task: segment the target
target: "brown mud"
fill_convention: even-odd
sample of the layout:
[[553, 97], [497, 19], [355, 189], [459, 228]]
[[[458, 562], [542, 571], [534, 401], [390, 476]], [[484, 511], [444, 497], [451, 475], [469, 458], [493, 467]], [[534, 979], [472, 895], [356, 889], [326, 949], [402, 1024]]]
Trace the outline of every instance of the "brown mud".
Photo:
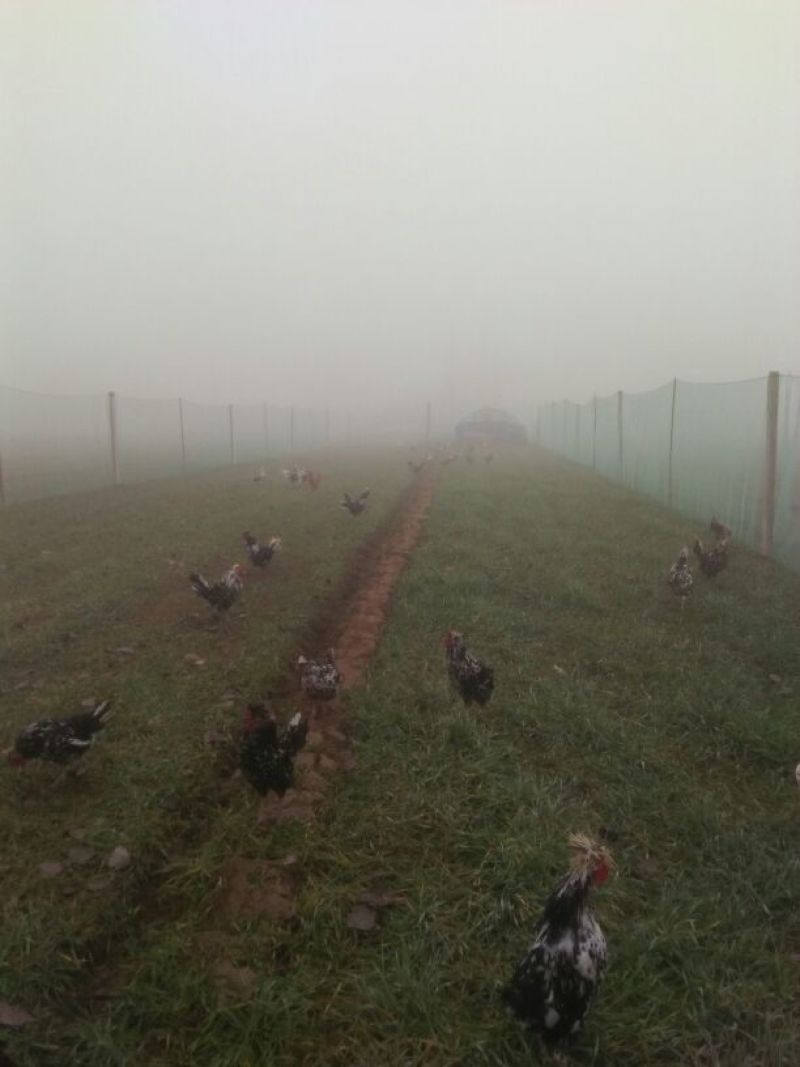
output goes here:
[[[346, 691], [362, 683], [388, 617], [395, 587], [419, 538], [435, 489], [434, 478], [422, 474], [405, 495], [398, 512], [388, 525], [362, 547], [342, 589], [311, 630], [306, 655], [313, 656], [332, 648], [343, 680], [340, 689]], [[296, 761], [297, 784], [280, 799], [271, 794], [260, 804], [259, 821], [264, 824], [296, 818], [305, 821], [312, 819], [315, 807], [327, 788], [329, 776], [337, 771], [355, 769], [355, 760], [344, 729], [344, 714], [340, 697], [323, 704], [313, 702], [297, 691], [297, 676], [293, 675], [294, 694], [288, 695], [294, 708], [308, 715], [310, 730], [307, 746]]]

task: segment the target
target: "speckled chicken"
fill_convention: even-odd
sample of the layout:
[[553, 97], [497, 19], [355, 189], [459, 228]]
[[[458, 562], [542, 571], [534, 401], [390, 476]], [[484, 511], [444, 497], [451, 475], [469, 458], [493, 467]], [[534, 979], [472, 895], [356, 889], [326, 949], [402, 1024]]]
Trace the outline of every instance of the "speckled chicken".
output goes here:
[[367, 507], [367, 501], [370, 494], [370, 490], [366, 488], [357, 498], [353, 498], [345, 491], [340, 506], [349, 512], [354, 517], [363, 513]]
[[13, 747], [6, 752], [6, 758], [11, 765], [20, 767], [29, 761], [37, 759], [58, 764], [69, 764], [83, 755], [93, 744], [96, 734], [102, 730], [111, 715], [111, 702], [107, 700], [100, 703], [91, 711], [60, 720], [46, 719], [29, 724], [18, 736]]
[[210, 606], [221, 612], [227, 611], [237, 600], [242, 592], [244, 571], [240, 564], [234, 564], [222, 577], [217, 583], [209, 583], [200, 573], [193, 573], [189, 576], [192, 587], [196, 594], [208, 602]]
[[339, 685], [342, 681], [342, 677], [336, 666], [333, 650], [329, 650], [325, 657], [317, 660], [310, 660], [303, 656], [298, 657], [297, 663], [300, 674], [300, 681], [301, 687], [313, 700], [324, 701], [331, 700], [336, 697]]
[[668, 583], [674, 594], [680, 598], [682, 605], [690, 594], [694, 583], [692, 572], [689, 566], [689, 554], [688, 547], [683, 547], [680, 552], [677, 561], [671, 565], [668, 574]]
[[273, 714], [264, 703], [249, 704], [245, 714], [240, 751], [240, 766], [243, 776], [262, 796], [273, 790], [280, 797], [294, 784], [294, 758], [303, 747], [307, 739], [308, 727], [299, 712], [292, 718], [284, 729], [279, 730]]
[[263, 545], [254, 537], [248, 532], [244, 532], [243, 537], [247, 554], [252, 564], [258, 567], [264, 567], [271, 561], [275, 553], [281, 549], [282, 543], [280, 537], [272, 537], [267, 543]]
[[556, 1041], [566, 1038], [577, 1032], [608, 966], [606, 938], [588, 904], [591, 887], [603, 884], [613, 870], [613, 860], [609, 852], [581, 833], [568, 838], [572, 854], [570, 871], [557, 885], [547, 901], [531, 946], [520, 961], [503, 993], [503, 998], [516, 1017], [547, 1040]]
[[489, 702], [494, 686], [494, 674], [493, 669], [483, 664], [472, 654], [467, 649], [461, 633], [451, 629], [445, 636], [444, 640], [448, 673], [452, 683], [458, 690], [464, 702], [468, 706], [474, 702], [482, 706]]

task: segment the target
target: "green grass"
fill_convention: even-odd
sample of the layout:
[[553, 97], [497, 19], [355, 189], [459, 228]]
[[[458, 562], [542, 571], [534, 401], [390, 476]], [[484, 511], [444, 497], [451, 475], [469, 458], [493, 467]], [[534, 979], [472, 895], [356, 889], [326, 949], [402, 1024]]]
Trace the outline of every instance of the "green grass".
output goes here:
[[[99, 957], [112, 953], [115, 939], [142, 924], [142, 906], [160, 911], [155, 885], [166, 879], [175, 856], [204, 837], [209, 821], [229, 797], [221, 783], [218, 752], [205, 741], [206, 733], [238, 724], [245, 699], [259, 695], [286, 670], [287, 658], [342, 578], [357, 546], [389, 516], [408, 480], [402, 455], [317, 457], [325, 476], [317, 493], [293, 490], [280, 480], [256, 485], [250, 467], [13, 507], [4, 510], [0, 542], [2, 625], [0, 724], [8, 745], [22, 725], [37, 718], [77, 712], [82, 699], [112, 696], [116, 716], [85, 761], [85, 776], [53, 788], [50, 768], [34, 764], [17, 773], [0, 767], [0, 896], [3, 920], [0, 930], [0, 999], [22, 1002], [35, 1013], [47, 1004], [69, 1003]], [[235, 560], [244, 560], [240, 534], [245, 527], [264, 536], [280, 534], [285, 547], [265, 573], [248, 571], [242, 607], [215, 627], [210, 610], [191, 591], [186, 574], [195, 567], [214, 577]], [[78, 845], [70, 830], [96, 855], [86, 865], [68, 865], [58, 879], [42, 879], [37, 868], [43, 861], [63, 861], [69, 848]], [[355, 522], [336, 506], [342, 490], [367, 485], [373, 486], [372, 508]], [[133, 853], [131, 869], [98, 884], [104, 858], [120, 843]], [[204, 659], [202, 667], [185, 662], [188, 653]]]
[[[109, 997], [57, 998], [53, 1013], [17, 1039], [21, 1063], [75, 1063], [92, 1067], [128, 1064], [225, 1067], [527, 1065], [547, 1060], [500, 1010], [496, 992], [525, 946], [547, 893], [565, 867], [568, 832], [611, 830], [620, 873], [595, 899], [612, 955], [608, 978], [569, 1059], [607, 1067], [793, 1065], [800, 1061], [797, 1003], [799, 937], [796, 785], [800, 656], [797, 577], [741, 548], [715, 584], [699, 580], [683, 618], [663, 582], [666, 568], [693, 530], [686, 521], [559, 460], [507, 455], [488, 469], [461, 464], [445, 469], [421, 545], [398, 588], [393, 612], [366, 686], [347, 699], [358, 764], [354, 773], [340, 776], [316, 825], [258, 828], [252, 796], [216, 806], [202, 829], [178, 848], [160, 885], [158, 908], [115, 938], [102, 975]], [[217, 882], [231, 856], [277, 859], [294, 852], [300, 885], [297, 919], [290, 923], [228, 915], [218, 909]], [[447, 688], [439, 637], [450, 625], [463, 628], [473, 649], [495, 667], [498, 687], [487, 710], [466, 712]], [[376, 887], [403, 891], [406, 903], [384, 911], [378, 930], [358, 933], [343, 922], [359, 893]], [[214, 971], [220, 959], [254, 971], [254, 980], [237, 994], [221, 988]], [[97, 753], [97, 806], [105, 798], [101, 769], [115, 757], [110, 743]], [[247, 677], [246, 641], [230, 665], [230, 679]], [[169, 823], [161, 796], [154, 817], [166, 833]], [[194, 773], [219, 792], [202, 760]]]

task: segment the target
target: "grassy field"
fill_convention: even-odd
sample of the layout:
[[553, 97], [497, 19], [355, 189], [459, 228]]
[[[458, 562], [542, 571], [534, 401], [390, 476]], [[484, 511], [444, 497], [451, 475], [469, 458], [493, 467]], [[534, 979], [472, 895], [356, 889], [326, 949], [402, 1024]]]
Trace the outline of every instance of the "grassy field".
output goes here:
[[[49, 767], [32, 765], [17, 773], [4, 766], [0, 775], [0, 895], [3, 919], [0, 935], [0, 998], [51, 1015], [53, 1007], [70, 1009], [105, 956], [113, 958], [116, 941], [146, 923], [146, 909], [159, 910], [160, 886], [176, 857], [203, 837], [218, 808], [231, 798], [220, 776], [219, 746], [208, 743], [240, 720], [244, 700], [261, 694], [286, 668], [287, 659], [344, 576], [357, 546], [387, 520], [409, 480], [403, 456], [381, 455], [321, 459], [325, 476], [318, 492], [292, 490], [279, 478], [268, 484], [254, 483], [249, 468], [10, 507], [4, 511], [0, 547], [1, 656], [0, 724], [8, 745], [20, 727], [33, 719], [79, 711], [82, 700], [111, 696], [116, 715], [85, 763], [85, 776], [53, 787]], [[282, 535], [284, 548], [266, 573], [249, 570], [241, 608], [215, 626], [211, 611], [191, 591], [186, 575], [195, 567], [214, 578], [235, 560], [244, 561], [240, 532], [246, 528], [263, 536]], [[372, 507], [356, 521], [336, 507], [343, 489], [373, 488]], [[50, 1052], [31, 1030], [22, 1036], [21, 1062], [40, 1064]], [[128, 870], [113, 876], [102, 862], [120, 844], [134, 857]], [[55, 878], [42, 877], [39, 865], [48, 862], [65, 864]], [[74, 1062], [57, 1042], [50, 1062]]]
[[[686, 521], [561, 461], [519, 454], [488, 466], [459, 464], [444, 470], [422, 542], [398, 588], [393, 613], [366, 686], [346, 698], [358, 767], [341, 776], [315, 824], [258, 827], [255, 800], [215, 779], [202, 739], [228, 687], [243, 690], [273, 674], [299, 632], [319, 580], [289, 572], [289, 550], [264, 583], [274, 594], [225, 646], [201, 627], [152, 614], [170, 575], [161, 572], [135, 608], [134, 575], [124, 578], [118, 621], [113, 596], [79, 588], [47, 610], [42, 581], [14, 650], [14, 667], [48, 679], [41, 689], [14, 692], [14, 722], [52, 699], [102, 694], [112, 683], [124, 706], [92, 758], [91, 773], [48, 809], [40, 791], [4, 782], [4, 841], [6, 891], [3, 997], [47, 999], [48, 1012], [10, 1045], [20, 1064], [142, 1065], [231, 1067], [527, 1065], [548, 1060], [500, 1011], [497, 990], [526, 945], [544, 898], [566, 864], [565, 838], [571, 830], [608, 834], [620, 873], [596, 898], [612, 955], [609, 975], [569, 1061], [608, 1067], [790, 1065], [800, 1062], [797, 795], [800, 580], [743, 549], [716, 583], [699, 582], [682, 618], [665, 585], [663, 572], [693, 531]], [[36, 862], [58, 859], [69, 826], [87, 827], [98, 854], [121, 842], [147, 858], [140, 875], [158, 874], [158, 897], [137, 913], [137, 865], [84, 915], [60, 885], [36, 878]], [[220, 877], [233, 859], [264, 871], [281, 864], [297, 889], [296, 913], [282, 922], [257, 907], [228, 910], [219, 896]], [[446, 685], [440, 637], [456, 625], [498, 675], [493, 702], [482, 712], [465, 712]], [[372, 931], [349, 929], [345, 917], [367, 891], [399, 894]], [[251, 487], [220, 482], [210, 543], [219, 544], [235, 498], [243, 510]], [[330, 562], [303, 512], [303, 558], [319, 577]], [[86, 959], [67, 947], [102, 918], [103, 950]], [[104, 649], [129, 642], [143, 647], [121, 665]], [[182, 533], [192, 539], [203, 490], [198, 481], [191, 514]], [[201, 673], [181, 663], [185, 649], [209, 658]], [[76, 659], [60, 635], [71, 630], [87, 652]], [[156, 507], [138, 517], [141, 540], [152, 530]], [[278, 600], [296, 618], [276, 633]], [[136, 726], [155, 719], [167, 745]], [[337, 544], [337, 568], [354, 544]], [[337, 537], [355, 537], [352, 525], [336, 526]], [[117, 927], [109, 937], [108, 911], [116, 909]]]

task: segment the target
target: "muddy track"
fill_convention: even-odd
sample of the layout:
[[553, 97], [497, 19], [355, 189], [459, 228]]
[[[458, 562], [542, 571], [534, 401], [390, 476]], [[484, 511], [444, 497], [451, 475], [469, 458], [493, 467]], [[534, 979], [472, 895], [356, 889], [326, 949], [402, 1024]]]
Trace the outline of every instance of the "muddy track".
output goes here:
[[[311, 719], [308, 744], [297, 760], [297, 784], [280, 801], [271, 796], [262, 801], [257, 819], [265, 826], [287, 820], [310, 821], [323, 798], [332, 773], [354, 769], [355, 762], [344, 727], [344, 712], [339, 698], [321, 707], [313, 706], [299, 690], [294, 661], [301, 651], [312, 656], [334, 647], [346, 690], [358, 685], [363, 679], [389, 613], [394, 588], [418, 540], [435, 491], [435, 478], [422, 475], [405, 491], [390, 517], [359, 546], [343, 580], [308, 626], [283, 676], [270, 692], [282, 717], [300, 709]], [[294, 899], [299, 883], [298, 872], [285, 863], [271, 863], [234, 856], [226, 864], [219, 878], [215, 915], [224, 927], [228, 918], [266, 914], [279, 921], [295, 915]], [[173, 843], [172, 855], [192, 852], [207, 836], [216, 811], [236, 802], [246, 787], [234, 770], [234, 750], [228, 745], [219, 768], [225, 775], [216, 794], [206, 788], [204, 795], [191, 797], [176, 812], [182, 825]], [[122, 940], [131, 937], [130, 931], [105, 933], [83, 950], [87, 966], [75, 995], [62, 1000], [62, 1007], [86, 1008], [86, 999], [105, 998], [124, 978], [126, 963], [115, 959]], [[132, 891], [138, 914], [138, 930], [144, 930], [151, 923], [177, 917], [175, 905], [166, 904], [161, 891], [169, 872], [160, 859], [143, 870]], [[212, 944], [216, 936], [213, 925], [206, 933]]]
[[[434, 476], [421, 475], [406, 493], [390, 522], [362, 547], [340, 591], [310, 630], [305, 654], [314, 655], [332, 647], [343, 679], [341, 689], [346, 692], [363, 681], [371, 657], [378, 645], [390, 608], [395, 586], [419, 538], [435, 489]], [[327, 775], [340, 769], [353, 770], [354, 759], [343, 729], [343, 711], [340, 697], [323, 705], [314, 705], [297, 691], [297, 677], [293, 670], [281, 689], [294, 707], [309, 716], [310, 730], [308, 745], [297, 761], [299, 772], [297, 786], [280, 799], [271, 794], [262, 802], [259, 819], [264, 823], [292, 818], [309, 819], [327, 784]]]

